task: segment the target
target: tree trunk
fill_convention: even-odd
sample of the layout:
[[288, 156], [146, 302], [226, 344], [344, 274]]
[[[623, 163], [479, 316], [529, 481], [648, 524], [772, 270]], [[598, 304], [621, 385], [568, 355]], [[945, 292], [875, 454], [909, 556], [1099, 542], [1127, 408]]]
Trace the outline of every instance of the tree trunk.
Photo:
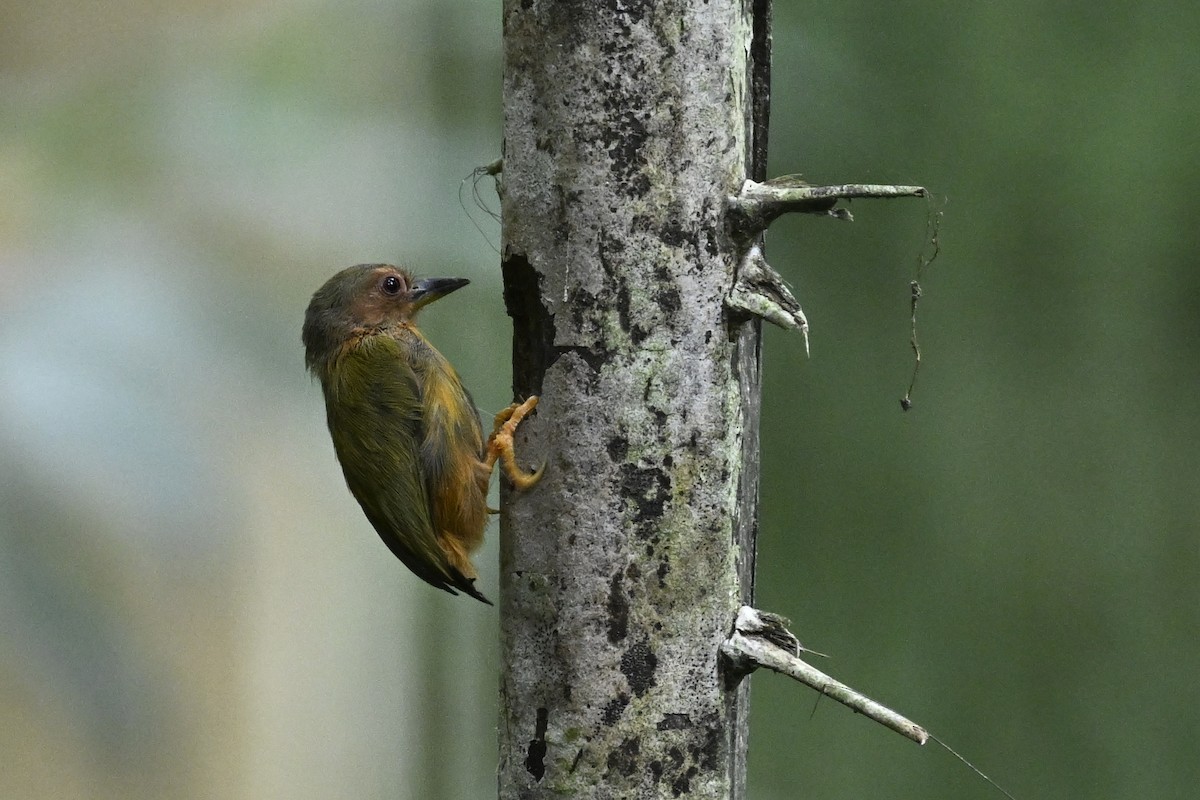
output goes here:
[[726, 678], [718, 655], [739, 607], [751, 601], [758, 490], [759, 322], [729, 313], [724, 304], [746, 245], [726, 225], [726, 198], [764, 170], [770, 0], [504, 0], [505, 141], [502, 186], [504, 296], [514, 323], [514, 389], [518, 397], [541, 395], [538, 411], [518, 431], [518, 454], [526, 465], [546, 460], [545, 478], [528, 494], [505, 493], [501, 527], [502, 659], [499, 784], [501, 798], [584, 797], [743, 797], [745, 777], [747, 682]]

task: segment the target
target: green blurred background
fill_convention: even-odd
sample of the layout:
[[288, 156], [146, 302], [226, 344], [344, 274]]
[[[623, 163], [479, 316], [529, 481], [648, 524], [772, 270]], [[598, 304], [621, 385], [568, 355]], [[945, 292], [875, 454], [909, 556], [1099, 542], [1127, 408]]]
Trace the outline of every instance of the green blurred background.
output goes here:
[[[325, 433], [319, 391], [304, 374], [298, 332], [308, 295], [340, 265], [386, 259], [472, 279], [472, 287], [426, 317], [427, 332], [459, 367], [486, 411], [509, 400], [509, 328], [500, 297], [496, 224], [472, 208], [481, 236], [458, 202], [459, 180], [500, 153], [500, 11], [496, 0], [158, 3], [53, 1], [0, 7], [0, 798], [494, 797], [495, 611], [429, 590], [387, 555], [344, 488]], [[768, 256], [795, 287], [814, 329], [811, 361], [795, 335], [766, 331], [760, 606], [790, 616], [805, 643], [834, 655], [829, 670], [931, 728], [1021, 798], [1194, 797], [1200, 782], [1197, 665], [1200, 661], [1200, 276], [1198, 246], [1200, 10], [1194, 3], [788, 3], [776, 4], [771, 173], [803, 172], [814, 182], [921, 182], [946, 198], [941, 257], [925, 272], [920, 321], [924, 360], [911, 413], [898, 408], [909, 377], [908, 290], [926, 229], [923, 201], [856, 202], [853, 226], [817, 218], [785, 219], [772, 228]], [[779, 677], [754, 678], [750, 774], [752, 798], [946, 798], [998, 796], [944, 752], [920, 748]], [[480, 559], [484, 592], [496, 592], [494, 535]]]

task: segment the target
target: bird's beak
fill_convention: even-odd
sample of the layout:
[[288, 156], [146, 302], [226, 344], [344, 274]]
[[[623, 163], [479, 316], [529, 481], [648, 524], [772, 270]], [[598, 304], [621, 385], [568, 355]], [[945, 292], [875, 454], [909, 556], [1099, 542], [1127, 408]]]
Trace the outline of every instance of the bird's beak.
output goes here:
[[468, 284], [470, 280], [459, 278], [427, 278], [418, 280], [414, 283], [409, 293], [411, 307], [414, 311]]

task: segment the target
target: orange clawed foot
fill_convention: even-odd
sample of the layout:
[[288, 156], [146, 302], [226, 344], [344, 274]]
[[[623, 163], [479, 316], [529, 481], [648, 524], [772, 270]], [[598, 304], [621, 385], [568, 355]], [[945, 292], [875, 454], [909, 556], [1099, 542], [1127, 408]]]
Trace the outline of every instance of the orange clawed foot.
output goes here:
[[485, 462], [489, 469], [499, 460], [510, 481], [517, 490], [526, 491], [538, 483], [544, 470], [544, 464], [532, 473], [524, 472], [517, 464], [515, 459], [513, 435], [518, 425], [538, 405], [538, 397], [534, 395], [521, 404], [513, 404], [495, 416], [494, 430], [488, 441], [487, 454]]

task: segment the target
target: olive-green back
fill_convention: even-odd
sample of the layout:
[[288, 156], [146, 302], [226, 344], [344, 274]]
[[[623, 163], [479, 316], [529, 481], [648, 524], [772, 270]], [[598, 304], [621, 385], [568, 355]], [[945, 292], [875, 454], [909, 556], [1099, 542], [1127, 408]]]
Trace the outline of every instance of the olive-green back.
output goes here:
[[449, 563], [437, 541], [431, 521], [428, 491], [418, 455], [424, 438], [420, 386], [400, 342], [386, 335], [367, 336], [341, 353], [325, 387], [328, 422], [333, 442], [349, 488], [383, 541], [410, 570], [432, 585], [454, 593], [454, 587], [474, 594], [472, 584]]

